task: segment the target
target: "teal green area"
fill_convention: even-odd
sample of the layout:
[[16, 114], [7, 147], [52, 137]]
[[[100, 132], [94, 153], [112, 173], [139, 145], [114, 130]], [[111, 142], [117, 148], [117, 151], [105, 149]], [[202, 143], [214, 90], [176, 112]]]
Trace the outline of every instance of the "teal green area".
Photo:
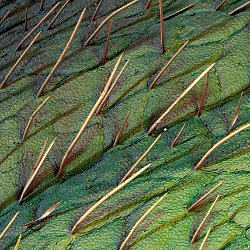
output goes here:
[[[249, 11], [244, 11], [234, 16], [226, 15], [247, 1], [231, 1], [218, 11], [214, 11], [215, 1], [163, 1], [165, 15], [171, 14], [190, 4], [196, 4], [192, 9], [165, 22], [166, 53], [161, 55], [158, 4], [156, 0], [149, 10], [145, 10], [146, 1], [140, 1], [115, 17], [107, 63], [103, 66], [101, 62], [105, 45], [108, 25], [103, 28], [90, 46], [83, 48], [83, 44], [104, 18], [127, 1], [107, 1], [100, 10], [97, 20], [93, 24], [89, 21], [98, 1], [74, 1], [67, 6], [68, 11], [59, 17], [52, 30], [47, 31], [45, 26], [41, 27], [42, 35], [10, 79], [9, 86], [0, 91], [0, 233], [16, 212], [21, 212], [0, 244], [0, 249], [13, 249], [18, 238], [22, 234], [20, 250], [65, 249], [118, 249], [138, 219], [167, 191], [167, 196], [140, 225], [127, 245], [127, 249], [178, 249], [183, 250], [198, 249], [208, 229], [212, 228], [205, 245], [206, 249], [248, 249], [250, 245], [249, 225], [250, 221], [249, 187], [250, 155], [249, 147], [250, 129], [243, 131], [217, 149], [207, 160], [202, 169], [196, 172], [192, 170], [205, 153], [217, 142], [226, 136], [236, 111], [240, 96], [243, 91], [239, 117], [233, 127], [233, 131], [250, 122], [249, 67]], [[6, 75], [22, 52], [13, 52], [26, 33], [23, 30], [23, 14], [26, 7], [30, 10], [30, 29], [49, 11], [54, 1], [47, 2], [43, 12], [38, 11], [39, 5], [26, 1], [17, 1], [1, 6], [0, 17], [8, 10], [16, 10], [1, 27], [0, 60], [1, 77]], [[128, 66], [101, 114], [94, 117], [75, 148], [62, 179], [58, 180], [56, 176], [63, 156], [78, 132], [104, 87], [122, 51], [124, 55], [120, 68], [130, 59]], [[70, 233], [73, 225], [92, 205], [117, 186], [124, 176], [160, 133], [162, 138], [136, 170], [153, 162], [151, 167], [112, 197], [89, 216], [73, 237]], [[157, 128], [153, 136], [147, 136], [147, 131], [156, 120], [205, 69], [213, 63], [217, 63], [209, 75], [209, 84], [201, 117], [196, 116], [205, 82], [205, 78], [173, 109]], [[47, 87], [43, 97], [36, 99], [36, 94], [62, 52], [73, 30], [81, 11], [85, 5], [88, 9], [87, 14], [65, 59]], [[57, 140], [22, 204], [18, 206], [18, 201], [46, 138], [50, 144], [56, 136]], [[160, 70], [188, 39], [189, 44], [163, 75], [155, 89], [149, 90], [148, 86]], [[62, 204], [46, 220], [30, 229], [25, 229], [23, 225], [38, 218], [49, 208], [61, 200]], [[37, 115], [25, 142], [20, 141], [31, 114], [48, 96], [52, 97]], [[209, 209], [217, 194], [221, 195], [195, 244], [190, 243], [193, 235]], [[224, 184], [191, 213], [187, 208], [222, 180]], [[111, 147], [129, 109], [131, 112], [125, 132], [118, 146]], [[186, 126], [175, 148], [169, 147], [185, 122]]]

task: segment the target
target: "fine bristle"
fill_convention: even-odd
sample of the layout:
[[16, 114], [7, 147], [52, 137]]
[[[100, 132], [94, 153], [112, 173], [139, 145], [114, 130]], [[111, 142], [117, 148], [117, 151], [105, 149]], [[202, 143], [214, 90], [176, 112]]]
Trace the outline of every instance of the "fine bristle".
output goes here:
[[211, 228], [209, 228], [200, 246], [199, 250], [202, 250], [210, 233], [211, 232]]
[[126, 238], [123, 242], [120, 248], [120, 250], [124, 250], [127, 244], [131, 238], [133, 234], [138, 227], [145, 218], [157, 207], [162, 200], [166, 197], [167, 193], [165, 194], [154, 204], [150, 207], [136, 223], [131, 230]]
[[84, 45], [85, 47], [91, 43], [94, 38], [100, 31], [110, 19], [125, 9], [129, 7], [133, 4], [134, 4], [139, 1], [137, 0], [135, 0], [123, 6], [115, 11], [106, 18], [98, 27], [94, 32], [87, 40]]
[[230, 133], [230, 132], [234, 126], [239, 116], [241, 103], [242, 101], [243, 92], [242, 92], [239, 100], [235, 114], [230, 126], [229, 130], [228, 128], [228, 133]]
[[91, 23], [92, 22], [95, 20], [99, 10], [104, 0], [100, 0], [97, 6], [97, 8], [96, 8], [94, 13], [91, 19]]
[[239, 13], [249, 8], [250, 6], [250, 1], [249, 1], [244, 4], [235, 9], [228, 14], [229, 15], [234, 15]]
[[246, 125], [233, 132], [221, 140], [212, 147], [203, 157], [195, 167], [194, 170], [196, 170], [200, 169], [203, 165], [203, 164], [208, 157], [220, 146], [226, 142], [230, 139], [244, 130], [250, 128], [250, 123]]
[[40, 11], [43, 11], [45, 2], [45, 0], [40, 0]]
[[45, 99], [41, 105], [34, 111], [30, 118], [28, 123], [26, 127], [22, 138], [22, 142], [25, 142], [27, 137], [27, 135], [31, 127], [32, 127], [33, 121], [35, 117], [35, 116], [43, 107], [48, 101], [50, 99], [50, 95], [49, 97]]
[[104, 99], [107, 94], [115, 75], [122, 60], [123, 54], [122, 52], [113, 70], [112, 74], [111, 74], [107, 83], [104, 89], [99, 98], [93, 107], [84, 123], [79, 131], [77, 135], [71, 144], [64, 156], [62, 160], [58, 174], [58, 178], [61, 178], [63, 174], [65, 166], [66, 161], [69, 155], [70, 154], [77, 143], [86, 129], [92, 118], [96, 112], [98, 108]]
[[110, 88], [108, 92], [99, 106], [96, 112], [96, 115], [98, 115], [103, 109], [106, 104], [109, 97], [112, 92], [122, 76], [127, 66], [130, 61], [130, 58], [125, 64], [121, 70], [113, 83]]
[[148, 0], [146, 5], [146, 9], [149, 9], [151, 5], [153, 0]]
[[181, 129], [174, 140], [173, 141], [171, 145], [172, 148], [176, 146], [178, 140], [184, 130], [186, 126], [186, 122], [182, 127]]
[[31, 175], [32, 175], [37, 168], [38, 165], [41, 160], [47, 146], [48, 140], [47, 138], [39, 154], [35, 164], [32, 170]]
[[215, 10], [218, 10], [224, 6], [228, 1], [229, 0], [224, 0], [219, 4], [218, 3], [217, 7], [215, 7]]
[[150, 136], [158, 125], [158, 123], [159, 125], [162, 121], [171, 110], [185, 97], [190, 90], [192, 90], [201, 79], [215, 66], [215, 63], [212, 64], [212, 65], [208, 67], [205, 71], [203, 71], [195, 81], [184, 91], [183, 92], [176, 100], [160, 117], [150, 128], [148, 132], [149, 137]]
[[41, 168], [49, 153], [55, 142], [56, 138], [55, 138], [41, 159], [39, 163], [35, 169], [25, 185], [24, 189], [23, 190], [19, 200], [19, 204], [21, 204], [24, 198], [27, 194], [27, 192], [31, 184], [35, 178]]
[[103, 64], [105, 64], [107, 61], [107, 57], [109, 48], [110, 40], [111, 32], [113, 24], [111, 20], [110, 23], [108, 31], [107, 40], [104, 52], [103, 60]]
[[190, 207], [188, 209], [189, 212], [193, 210], [198, 206], [199, 206], [199, 204], [203, 201], [211, 194], [219, 188], [224, 182], [225, 181], [222, 181], [217, 185], [204, 195], [198, 200]]
[[27, 34], [19, 44], [16, 49], [17, 52], [22, 46], [29, 38], [46, 20], [60, 4], [62, 2], [59, 2], [46, 14], [34, 28]]
[[36, 225], [44, 220], [49, 217], [50, 214], [56, 209], [57, 209], [58, 206], [61, 205], [62, 201], [61, 201], [57, 203], [52, 206], [48, 209], [47, 209], [45, 213], [37, 219], [28, 223], [25, 224], [24, 227], [28, 228], [33, 226]]
[[20, 234], [16, 243], [14, 250], [18, 250], [19, 248], [22, 236], [22, 234]]
[[63, 11], [71, 0], [67, 0], [55, 16], [52, 20], [48, 26], [47, 30], [48, 29], [51, 29], [53, 25], [59, 16]]
[[120, 183], [124, 182], [131, 174], [139, 165], [145, 158], [150, 152], [157, 143], [161, 137], [161, 135], [159, 135], [150, 146], [144, 153], [131, 168], [128, 172], [123, 178]]
[[114, 147], [119, 144], [120, 141], [123, 135], [128, 122], [129, 114], [130, 116], [130, 112], [129, 110], [122, 125], [119, 130], [114, 142], [113, 147]]
[[0, 89], [4, 88], [8, 81], [11, 76], [19, 64], [23, 59], [25, 56], [29, 51], [38, 38], [41, 34], [41, 32], [39, 32], [31, 42], [29, 45], [22, 54], [11, 69], [2, 82], [1, 87], [0, 85]]
[[159, 4], [160, 18], [160, 22], [161, 38], [161, 44], [162, 54], [164, 54], [166, 52], [165, 43], [164, 25], [163, 16], [163, 9], [162, 0], [159, 0]]
[[[164, 22], [166, 20], [172, 19], [172, 18], [177, 16], [187, 11], [195, 6], [194, 4], [191, 4], [181, 9], [170, 15], [163, 18]], [[160, 22], [160, 21], [161, 20], [157, 21]]]
[[3, 231], [0, 235], [0, 240], [2, 240], [5, 235], [15, 220], [16, 218], [19, 214], [19, 212], [17, 212], [13, 217], [9, 223], [7, 225]]
[[73, 235], [77, 229], [78, 229], [80, 225], [90, 214], [100, 206], [107, 200], [121, 189], [128, 184], [142, 173], [152, 165], [153, 164], [148, 164], [148, 165], [140, 170], [134, 174], [129, 178], [127, 180], [120, 184], [106, 195], [96, 203], [86, 212], [85, 213], [76, 223], [73, 227], [71, 231], [72, 236]]
[[25, 13], [25, 31], [29, 30], [28, 29], [28, 8], [26, 8]]
[[194, 235], [191, 241], [192, 244], [196, 242], [197, 238], [198, 238], [203, 226], [204, 226], [204, 225], [208, 218], [211, 213], [211, 212], [216, 204], [220, 196], [221, 195], [217, 195], [217, 196], [215, 200], [208, 211], [206, 215], [199, 226]]
[[39, 97], [43, 94], [44, 90], [49, 82], [53, 76], [55, 72], [64, 59], [65, 57], [67, 52], [71, 46], [75, 36], [80, 26], [86, 12], [86, 8], [84, 8], [78, 21], [70, 38], [68, 42], [61, 55], [56, 63], [48, 76], [45, 81], [42, 85], [37, 94], [37, 97]]
[[176, 58], [186, 47], [189, 43], [189, 41], [185, 42], [182, 46], [169, 61], [163, 68], [156, 77], [151, 84], [149, 88], [149, 89], [153, 89], [157, 82], [161, 77], [165, 71], [166, 71]]
[[0, 21], [0, 25], [2, 25], [6, 19], [7, 19], [11, 12], [9, 10]]
[[202, 112], [201, 112], [205, 99], [206, 93], [208, 88], [209, 78], [209, 71], [206, 75], [206, 81], [203, 91], [202, 96], [200, 102], [200, 103], [197, 115], [200, 116], [201, 116]]

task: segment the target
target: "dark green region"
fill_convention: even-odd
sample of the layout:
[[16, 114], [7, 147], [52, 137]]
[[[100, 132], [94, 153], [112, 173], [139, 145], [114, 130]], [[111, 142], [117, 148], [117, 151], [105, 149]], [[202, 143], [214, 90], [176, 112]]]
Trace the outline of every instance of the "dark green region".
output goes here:
[[[55, 12], [40, 29], [44, 32], [11, 77], [7, 87], [0, 91], [0, 233], [16, 212], [21, 212], [0, 244], [0, 249], [13, 249], [18, 238], [22, 234], [20, 249], [88, 249], [118, 249], [129, 232], [144, 212], [166, 192], [167, 196], [137, 229], [126, 249], [160, 250], [165, 249], [176, 249], [181, 250], [198, 249], [207, 231], [211, 226], [211, 232], [205, 244], [206, 249], [214, 250], [219, 249], [242, 250], [250, 248], [250, 203], [249, 173], [250, 169], [250, 129], [243, 131], [218, 148], [206, 161], [202, 169], [196, 172], [192, 169], [212, 146], [226, 136], [236, 111], [240, 96], [243, 91], [239, 117], [233, 127], [233, 131], [250, 122], [249, 45], [249, 10], [244, 11], [230, 17], [228, 13], [248, 1], [229, 1], [218, 11], [214, 11], [214, 7], [221, 2], [196, 0], [164, 1], [164, 14], [169, 15], [190, 4], [196, 5], [184, 13], [164, 22], [167, 53], [161, 55], [158, 1], [154, 1], [150, 10], [145, 10], [146, 1], [140, 1], [113, 18], [113, 26], [107, 64], [101, 63], [107, 35], [108, 23], [101, 31], [92, 44], [84, 48], [83, 44], [105, 17], [129, 1], [104, 1], [95, 22], [89, 22], [99, 1], [71, 1], [50, 31], [46, 29]], [[0, 18], [10, 9], [11, 13], [0, 28], [0, 81], [6, 75], [23, 51], [15, 52], [15, 48], [27, 33], [24, 29], [24, 14], [27, 6], [29, 10], [29, 32], [50, 9], [56, 1], [46, 1], [44, 11], [39, 12], [39, 1], [20, 1], [4, 1], [0, 5]], [[62, 158], [100, 95], [121, 52], [125, 52], [120, 68], [130, 59], [128, 66], [102, 113], [94, 117], [75, 148], [62, 180], [56, 178]], [[96, 202], [119, 184], [124, 176], [160, 133], [162, 137], [137, 170], [153, 162], [151, 167], [107, 201], [92, 214], [88, 218], [73, 237], [69, 232], [78, 219]], [[196, 116], [205, 83], [205, 78], [179, 103], [157, 128], [153, 136], [147, 137], [147, 131], [157, 119], [204, 70], [213, 63], [217, 63], [209, 75], [209, 84], [201, 117]], [[84, 7], [87, 7], [87, 14], [65, 59], [48, 85], [43, 97], [36, 99], [36, 94], [62, 52]], [[23, 203], [18, 206], [18, 201], [46, 138], [51, 142], [56, 137], [56, 142]], [[188, 39], [190, 43], [163, 75], [155, 88], [149, 91], [148, 87], [159, 71]], [[195, 244], [190, 243], [192, 237], [218, 193], [222, 194]], [[20, 141], [31, 114], [48, 96], [52, 97], [37, 116], [24, 144]], [[49, 208], [61, 200], [62, 204], [43, 222], [30, 229], [25, 229], [23, 225], [39, 217]], [[186, 209], [223, 179], [224, 184], [191, 213]], [[112, 145], [129, 109], [131, 112], [126, 130], [119, 145], [113, 148]], [[185, 122], [186, 127], [175, 148], [169, 147]]]

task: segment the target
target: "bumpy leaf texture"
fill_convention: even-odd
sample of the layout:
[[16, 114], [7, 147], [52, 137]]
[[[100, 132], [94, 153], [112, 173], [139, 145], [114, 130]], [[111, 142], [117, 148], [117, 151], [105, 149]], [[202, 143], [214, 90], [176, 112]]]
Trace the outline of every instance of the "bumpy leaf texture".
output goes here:
[[[192, 170], [205, 153], [217, 142], [226, 136], [236, 111], [241, 92], [244, 91], [239, 116], [233, 130], [250, 122], [249, 69], [249, 11], [245, 10], [231, 17], [228, 13], [248, 1], [228, 1], [218, 12], [213, 9], [220, 1], [185, 0], [175, 1], [163, 1], [164, 14], [169, 15], [190, 4], [196, 5], [187, 11], [164, 22], [165, 32], [166, 54], [161, 54], [158, 1], [153, 1], [149, 10], [145, 9], [146, 1], [140, 1], [114, 17], [107, 64], [103, 65], [102, 60], [109, 24], [105, 26], [91, 44], [84, 49], [83, 44], [105, 17], [129, 1], [104, 1], [94, 22], [89, 21], [99, 1], [95, 0], [74, 0], [69, 3], [50, 30], [46, 28], [56, 12], [39, 28], [42, 34], [11, 77], [6, 88], [0, 90], [0, 233], [16, 212], [21, 212], [0, 244], [0, 249], [13, 249], [21, 232], [22, 237], [19, 249], [118, 249], [135, 223], [151, 205], [167, 192], [166, 197], [138, 228], [128, 244], [126, 249], [198, 249], [208, 229], [213, 228], [205, 244], [206, 249], [249, 249], [250, 206], [249, 177], [249, 141], [250, 129], [243, 131], [217, 149], [207, 160], [200, 171]], [[0, 59], [1, 81], [24, 50], [15, 52], [15, 48], [23, 38], [53, 6], [57, 1], [45, 1], [44, 10], [39, 11], [39, 1], [12, 1], [2, 0], [0, 6], [0, 17], [10, 10], [10, 14], [0, 27]], [[56, 177], [63, 156], [101, 93], [121, 52], [125, 52], [121, 68], [129, 58], [129, 64], [117, 86], [112, 93], [102, 113], [93, 119], [72, 153], [62, 180]], [[70, 235], [70, 231], [78, 219], [96, 202], [119, 184], [124, 175], [151, 144], [159, 133], [163, 133], [160, 140], [137, 170], [149, 163], [153, 166], [116, 194], [89, 216], [74, 236]], [[184, 98], [157, 128], [153, 136], [147, 136], [148, 129], [156, 120], [192, 82], [203, 71], [215, 61], [217, 66], [210, 71], [208, 88], [201, 116], [196, 116], [205, 83], [205, 78]], [[65, 59], [48, 85], [43, 96], [36, 99], [36, 94], [62, 52], [84, 7], [87, 7], [87, 13]], [[18, 201], [46, 138], [51, 142], [56, 136], [57, 140], [22, 204], [18, 205]], [[175, 53], [188, 39], [191, 43], [177, 58], [152, 90], [148, 87], [156, 75]], [[195, 243], [190, 244], [192, 237], [219, 192], [221, 196]], [[188, 212], [188, 207], [223, 179], [225, 183], [195, 210]], [[32, 113], [48, 96], [52, 97], [36, 116], [25, 142], [21, 141], [24, 130]], [[62, 204], [45, 220], [31, 228], [25, 229], [23, 225], [38, 218], [49, 208], [61, 200]], [[127, 126], [119, 145], [111, 147], [129, 109], [131, 111]], [[186, 126], [174, 149], [169, 147], [185, 122]], [[28, 8], [28, 31], [24, 31], [25, 8]], [[30, 38], [23, 47], [28, 45]]]

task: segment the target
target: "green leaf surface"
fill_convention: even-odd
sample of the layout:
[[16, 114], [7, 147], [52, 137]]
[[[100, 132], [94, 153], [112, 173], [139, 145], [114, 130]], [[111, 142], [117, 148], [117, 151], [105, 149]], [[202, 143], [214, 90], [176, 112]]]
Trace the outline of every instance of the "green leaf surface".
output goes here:
[[[242, 90], [243, 94], [239, 117], [233, 130], [250, 123], [249, 66], [249, 9], [231, 17], [228, 13], [248, 1], [230, 1], [217, 11], [213, 9], [220, 1], [185, 0], [175, 1], [171, 0], [163, 1], [164, 12], [166, 16], [190, 4], [196, 5], [184, 13], [164, 22], [167, 53], [161, 54], [158, 1], [154, 1], [150, 9], [145, 11], [146, 1], [140, 1], [113, 18], [113, 26], [107, 64], [101, 63], [106, 40], [108, 25], [103, 28], [92, 44], [84, 48], [83, 44], [105, 17], [129, 1], [104, 1], [95, 21], [89, 22], [99, 1], [74, 1], [70, 2], [51, 30], [45, 29], [55, 13], [41, 26], [42, 34], [10, 79], [8, 86], [0, 91], [0, 232], [2, 232], [15, 213], [21, 212], [0, 244], [0, 249], [13, 249], [21, 232], [20, 249], [62, 249], [118, 249], [134, 225], [150, 206], [166, 192], [167, 196], [137, 229], [126, 249], [160, 250], [165, 249], [176, 249], [181, 250], [198, 249], [209, 227], [211, 231], [205, 245], [206, 249], [248, 249], [250, 245], [249, 227], [250, 221], [250, 190], [249, 186], [250, 156], [250, 129], [243, 131], [218, 148], [206, 161], [203, 168], [198, 171], [192, 170], [206, 152], [217, 142], [226, 136], [235, 114]], [[16, 46], [50, 9], [56, 1], [45, 1], [44, 11], [39, 12], [39, 4], [32, 1], [4, 1], [0, 5], [0, 18], [10, 9], [11, 14], [0, 27], [0, 77], [2, 81], [23, 51], [15, 52]], [[102, 113], [94, 117], [75, 148], [68, 166], [61, 181], [56, 177], [62, 158], [100, 95], [121, 52], [125, 52], [120, 69], [129, 58], [129, 64]], [[73, 225], [92, 205], [117, 186], [126, 173], [152, 143], [160, 132], [162, 138], [138, 168], [153, 162], [151, 167], [106, 202], [89, 216], [75, 235], [69, 235]], [[205, 83], [205, 78], [182, 100], [157, 128], [155, 135], [147, 136], [148, 129], [194, 80], [212, 63], [217, 63], [209, 75], [209, 84], [201, 117], [196, 116]], [[56, 72], [42, 97], [37, 99], [36, 94], [62, 52], [84, 7], [87, 7], [87, 13], [65, 59]], [[46, 138], [51, 142], [56, 136], [57, 140], [36, 179], [29, 194], [19, 206], [18, 201]], [[191, 44], [176, 58], [152, 91], [148, 87], [159, 71], [188, 39]], [[222, 194], [194, 245], [190, 243], [193, 235], [213, 202], [217, 194]], [[21, 140], [25, 128], [32, 113], [48, 96], [52, 97], [38, 114], [25, 142]], [[45, 220], [31, 229], [25, 229], [23, 225], [38, 218], [49, 208], [61, 200], [64, 202]], [[224, 179], [224, 184], [191, 213], [187, 211], [188, 207]], [[119, 145], [113, 148], [112, 145], [129, 109], [130, 113], [127, 127]], [[186, 126], [175, 148], [169, 147], [185, 122]], [[29, 30], [24, 32], [24, 14], [27, 6], [29, 11]]]

